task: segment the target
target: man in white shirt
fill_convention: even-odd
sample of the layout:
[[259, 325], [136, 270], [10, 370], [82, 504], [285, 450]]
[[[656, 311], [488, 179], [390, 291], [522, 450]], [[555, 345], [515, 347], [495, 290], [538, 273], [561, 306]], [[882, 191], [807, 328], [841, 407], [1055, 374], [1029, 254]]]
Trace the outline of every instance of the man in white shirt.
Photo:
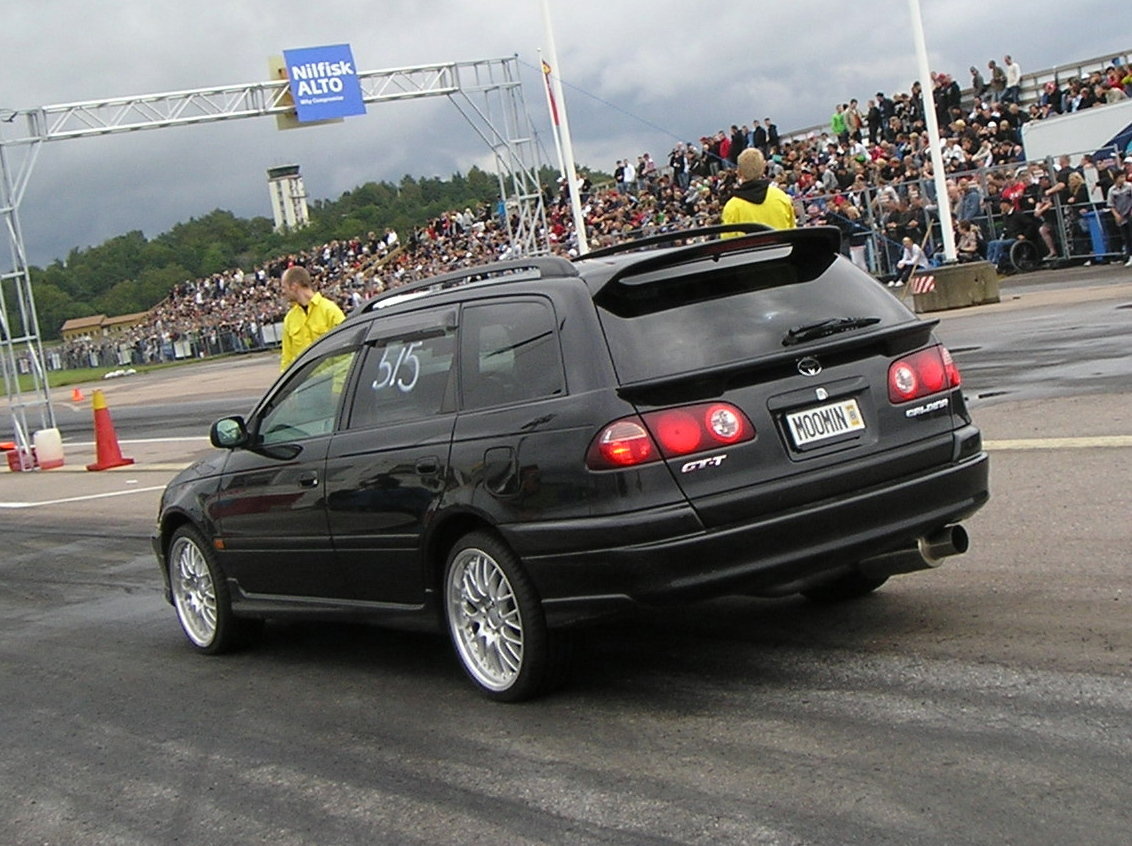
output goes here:
[[1007, 76], [1006, 87], [1003, 97], [1003, 102], [1014, 103], [1020, 103], [1022, 70], [1019, 65], [1013, 61], [1010, 55], [1004, 56], [1006, 78]]

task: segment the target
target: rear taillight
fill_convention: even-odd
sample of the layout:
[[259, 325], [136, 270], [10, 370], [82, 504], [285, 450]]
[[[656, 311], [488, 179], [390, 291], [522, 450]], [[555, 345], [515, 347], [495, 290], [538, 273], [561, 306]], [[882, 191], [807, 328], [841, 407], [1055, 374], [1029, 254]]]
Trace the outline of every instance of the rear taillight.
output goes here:
[[753, 439], [755, 435], [754, 426], [739, 409], [729, 403], [709, 403], [650, 412], [638, 417], [623, 418], [605, 426], [590, 445], [585, 463], [591, 469], [611, 469], [629, 467], [666, 458], [672, 458], [731, 445]]
[[633, 466], [658, 459], [660, 454], [643, 424], [630, 418], [617, 421], [605, 427], [593, 441], [587, 455], [587, 465], [592, 469], [608, 469]]
[[948, 350], [941, 346], [934, 346], [897, 360], [890, 366], [888, 376], [888, 390], [890, 401], [894, 403], [901, 403], [960, 386], [959, 372]]

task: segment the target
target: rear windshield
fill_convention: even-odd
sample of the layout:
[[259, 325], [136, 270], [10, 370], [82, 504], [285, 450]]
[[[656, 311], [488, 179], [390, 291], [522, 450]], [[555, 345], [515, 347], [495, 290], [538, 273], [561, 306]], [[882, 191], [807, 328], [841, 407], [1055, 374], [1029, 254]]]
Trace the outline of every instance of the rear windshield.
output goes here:
[[784, 350], [783, 340], [790, 330], [837, 318], [879, 318], [878, 326], [907, 322], [913, 317], [888, 291], [845, 259], [808, 268], [782, 255], [720, 267], [701, 261], [693, 267], [608, 284], [595, 299], [621, 384], [709, 370], [718, 366], [747, 361]]

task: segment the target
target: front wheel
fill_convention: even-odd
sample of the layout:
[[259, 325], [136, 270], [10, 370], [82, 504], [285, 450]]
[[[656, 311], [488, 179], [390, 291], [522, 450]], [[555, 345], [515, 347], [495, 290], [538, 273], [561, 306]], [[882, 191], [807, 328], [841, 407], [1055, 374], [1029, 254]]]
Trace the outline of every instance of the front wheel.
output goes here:
[[172, 598], [181, 627], [194, 649], [207, 654], [218, 654], [243, 645], [260, 625], [259, 621], [238, 619], [232, 613], [229, 592], [223, 574], [210, 549], [198, 531], [188, 526], [183, 526], [174, 533], [169, 549], [168, 562]]
[[473, 532], [461, 538], [449, 554], [444, 577], [445, 614], [450, 636], [463, 669], [470, 679], [486, 697], [499, 701], [514, 702], [535, 696], [547, 689], [558, 676], [563, 658], [552, 646], [552, 634], [548, 630], [537, 594], [514, 553], [498, 538], [486, 532]]

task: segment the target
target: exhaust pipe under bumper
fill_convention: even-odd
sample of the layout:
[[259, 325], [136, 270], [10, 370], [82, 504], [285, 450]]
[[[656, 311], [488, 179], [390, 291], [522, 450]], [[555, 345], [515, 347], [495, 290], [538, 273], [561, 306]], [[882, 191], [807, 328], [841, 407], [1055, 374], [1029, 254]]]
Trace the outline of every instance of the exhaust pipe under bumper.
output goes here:
[[857, 570], [863, 575], [870, 578], [880, 578], [937, 567], [945, 557], [965, 553], [969, 547], [969, 537], [965, 529], [959, 524], [945, 527], [932, 535], [919, 538], [915, 546], [890, 552], [861, 561], [857, 566]]

